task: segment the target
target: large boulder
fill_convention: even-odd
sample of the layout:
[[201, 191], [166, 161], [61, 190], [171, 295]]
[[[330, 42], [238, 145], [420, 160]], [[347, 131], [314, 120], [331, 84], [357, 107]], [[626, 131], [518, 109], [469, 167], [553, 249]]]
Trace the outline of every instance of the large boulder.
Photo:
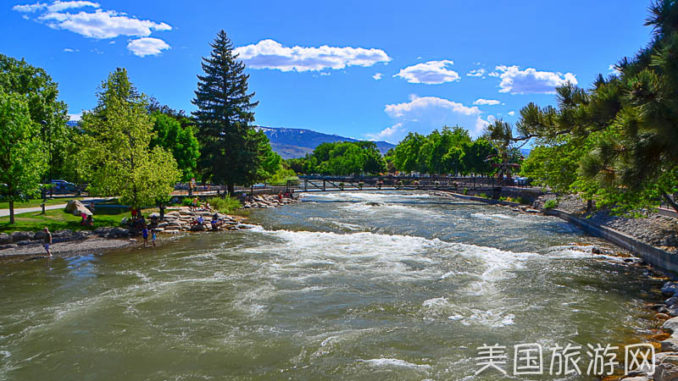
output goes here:
[[12, 240], [11, 236], [5, 233], [0, 233], [0, 244], [2, 245], [9, 244], [13, 241]]
[[115, 228], [114, 228], [108, 233], [107, 238], [125, 238], [129, 237], [130, 234], [128, 229], [126, 229], [117, 227]]
[[671, 332], [678, 332], [678, 317], [675, 317], [668, 320], [663, 323], [662, 328]]
[[678, 291], [678, 284], [670, 281], [665, 283], [661, 289], [661, 291], [664, 295], [671, 296], [675, 295]]
[[33, 238], [34, 233], [30, 232], [22, 231], [16, 231], [12, 233], [11, 234], [11, 239], [13, 243], [16, 243], [22, 241], [34, 239]]
[[678, 380], [678, 356], [669, 355], [665, 357], [655, 366], [655, 370], [653, 379], [656, 381], [671, 381]]
[[66, 212], [71, 213], [76, 216], [80, 216], [84, 213], [87, 217], [93, 215], [91, 211], [81, 202], [78, 200], [72, 200], [67, 203], [67, 205], [65, 209]]

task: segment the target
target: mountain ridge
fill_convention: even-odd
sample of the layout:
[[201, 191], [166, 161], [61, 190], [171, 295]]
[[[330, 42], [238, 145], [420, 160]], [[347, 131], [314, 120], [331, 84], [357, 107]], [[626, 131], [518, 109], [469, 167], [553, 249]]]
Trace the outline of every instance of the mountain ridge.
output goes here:
[[[349, 138], [334, 134], [327, 134], [307, 129], [278, 127], [258, 126], [256, 128], [263, 131], [269, 139], [272, 149], [279, 154], [285, 159], [301, 157], [312, 152], [314, 148], [323, 143], [344, 141], [349, 142], [356, 142], [360, 139]], [[396, 145], [383, 141], [376, 141], [374, 142], [381, 153], [384, 154]]]

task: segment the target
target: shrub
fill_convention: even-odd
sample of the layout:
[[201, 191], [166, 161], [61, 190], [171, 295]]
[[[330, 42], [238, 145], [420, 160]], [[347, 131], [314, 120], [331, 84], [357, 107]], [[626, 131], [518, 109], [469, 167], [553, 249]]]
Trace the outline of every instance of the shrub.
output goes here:
[[552, 209], [558, 206], [558, 200], [556, 199], [550, 199], [545, 202], [543, 208], [546, 209]]
[[238, 209], [242, 208], [242, 205], [238, 199], [231, 197], [227, 197], [223, 198], [219, 197], [215, 197], [208, 200], [211, 207], [217, 210], [222, 213], [227, 214], [231, 214]]
[[464, 188], [463, 193], [464, 195], [468, 195], [468, 188]]
[[186, 197], [182, 199], [182, 205], [185, 206], [192, 206], [192, 203], [193, 199], [189, 197]]

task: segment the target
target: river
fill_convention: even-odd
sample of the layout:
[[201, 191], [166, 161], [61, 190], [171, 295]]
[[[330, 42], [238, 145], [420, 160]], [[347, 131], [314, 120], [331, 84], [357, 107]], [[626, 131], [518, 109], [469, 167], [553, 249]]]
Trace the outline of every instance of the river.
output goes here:
[[550, 347], [574, 344], [583, 346], [580, 369], [586, 372], [586, 344], [617, 345], [634, 342], [653, 325], [652, 314], [642, 308], [644, 302], [659, 297], [648, 290], [658, 285], [642, 268], [624, 265], [621, 258], [590, 254], [592, 245], [605, 245], [557, 218], [518, 213], [502, 207], [439, 197], [423, 193], [358, 192], [309, 194], [302, 203], [275, 209], [256, 210], [249, 216], [253, 229], [233, 232], [195, 234], [167, 240], [159, 249], [127, 249], [96, 255], [7, 263], [0, 268], [0, 380], [86, 380], [331, 379], [385, 380], [460, 379], [501, 380], [501, 372], [489, 368], [477, 375], [481, 345], [506, 346], [508, 375], [513, 372], [514, 348], [518, 343], [536, 343], [544, 349], [544, 374], [530, 379], [554, 379], [549, 374]]

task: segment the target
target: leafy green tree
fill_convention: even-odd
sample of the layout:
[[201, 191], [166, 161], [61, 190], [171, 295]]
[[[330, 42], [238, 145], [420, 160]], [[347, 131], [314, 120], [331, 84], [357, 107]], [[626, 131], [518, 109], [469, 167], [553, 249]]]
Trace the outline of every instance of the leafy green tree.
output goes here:
[[23, 60], [19, 60], [0, 54], [0, 91], [23, 95], [29, 111], [30, 119], [40, 127], [38, 135], [43, 141], [48, 155], [48, 169], [44, 175], [61, 176], [67, 161], [65, 154], [67, 147], [71, 142], [73, 130], [65, 125], [68, 120], [66, 103], [58, 100], [58, 86], [44, 70], [30, 65]]
[[209, 57], [203, 58], [202, 67], [204, 75], [198, 75], [198, 88], [195, 92], [195, 97], [192, 102], [199, 109], [193, 113], [196, 120], [198, 141], [202, 144], [200, 166], [203, 171], [204, 178], [227, 185], [229, 193], [233, 193], [235, 183], [249, 185], [257, 181], [261, 174], [260, 144], [256, 134], [252, 134], [254, 117], [253, 109], [258, 103], [251, 100], [254, 94], [248, 92], [248, 76], [244, 72], [245, 66], [233, 51], [233, 45], [223, 29], [211, 45], [212, 51]]
[[9, 200], [10, 218], [10, 224], [15, 224], [14, 211], [14, 201], [36, 193], [39, 188], [39, 180], [46, 167], [48, 157], [40, 136], [40, 125], [32, 121], [26, 96], [15, 93], [7, 93], [0, 87], [0, 195]]
[[93, 194], [108, 196], [120, 196], [122, 203], [138, 208], [167, 200], [181, 174], [171, 153], [158, 146], [151, 149], [150, 144], [153, 137], [153, 120], [146, 110], [147, 102], [145, 96], [139, 94], [129, 80], [125, 69], [117, 69], [102, 83], [101, 90], [97, 95], [99, 104], [90, 112], [84, 113], [80, 125], [84, 133], [79, 137], [79, 169], [81, 176], [89, 182], [88, 190]]
[[420, 134], [411, 132], [394, 148], [393, 160], [396, 170], [407, 172], [417, 171], [422, 167], [421, 162], [420, 150], [426, 141], [426, 137]]
[[169, 114], [160, 113], [156, 111], [153, 115], [155, 121], [153, 129], [156, 134], [151, 141], [151, 147], [159, 146], [171, 152], [179, 167], [182, 172], [181, 181], [189, 181], [197, 175], [197, 165], [200, 154], [198, 140], [194, 135], [193, 130], [190, 125], [183, 126], [179, 119]]
[[494, 169], [492, 163], [491, 156], [496, 156], [497, 152], [493, 145], [487, 140], [483, 138], [479, 138], [470, 144], [465, 144], [463, 147], [464, 152], [463, 163], [464, 173], [467, 174], [472, 173], [482, 175], [489, 175], [493, 173]]

